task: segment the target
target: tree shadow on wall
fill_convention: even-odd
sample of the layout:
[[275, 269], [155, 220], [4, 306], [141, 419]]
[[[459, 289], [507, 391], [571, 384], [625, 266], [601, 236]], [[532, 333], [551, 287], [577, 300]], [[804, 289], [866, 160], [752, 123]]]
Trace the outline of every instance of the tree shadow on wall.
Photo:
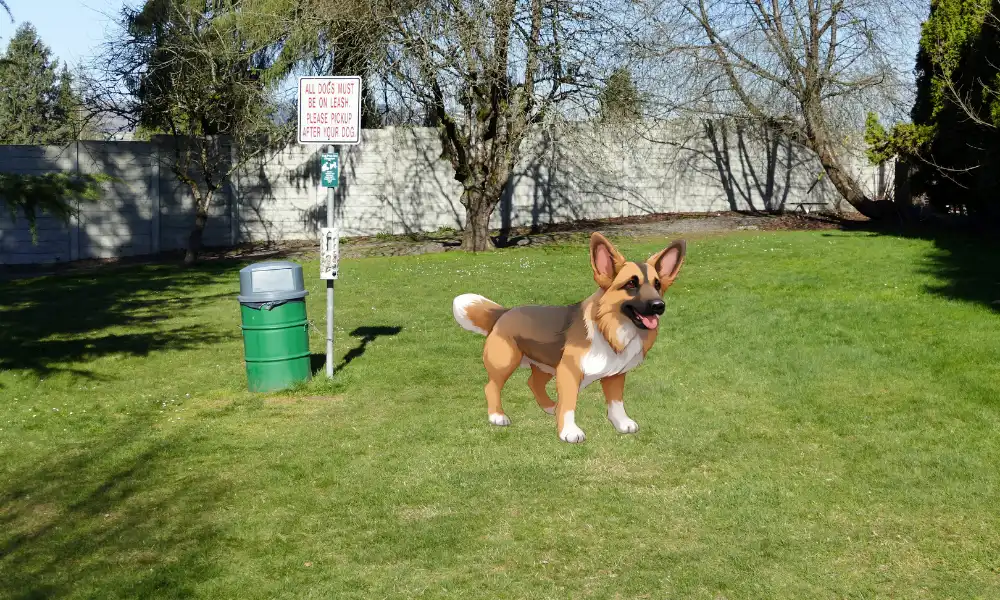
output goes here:
[[[564, 125], [544, 129], [523, 144], [523, 156], [509, 177], [492, 223], [498, 246], [509, 243], [511, 230], [525, 228], [534, 233], [560, 222], [693, 211], [780, 212], [791, 204], [829, 205], [832, 197], [811, 152], [772, 132], [718, 122], [698, 121], [689, 123], [638, 123], [605, 129]], [[461, 186], [454, 181], [451, 166], [441, 158], [437, 137], [432, 130], [401, 128], [391, 131], [369, 132], [370, 142], [342, 153], [341, 180], [334, 197], [335, 221], [345, 235], [370, 235], [376, 232], [417, 236], [443, 228], [463, 230], [466, 214], [460, 202]], [[319, 158], [302, 154], [293, 159], [295, 166], [284, 171], [282, 183], [300, 194], [319, 185]], [[314, 235], [326, 223], [326, 203], [322, 193], [314, 198], [309, 191], [308, 201], [298, 201], [295, 227]], [[259, 184], [240, 185], [241, 191], [279, 201], [292, 200], [276, 193], [274, 177], [261, 168], [254, 174]], [[258, 210], [258, 220], [264, 223], [266, 210]], [[276, 214], [290, 212], [284, 206]]]
[[526, 148], [526, 157], [510, 179], [500, 205], [500, 242], [510, 241], [509, 232], [515, 227], [527, 227], [532, 234], [551, 227], [560, 222], [684, 212], [700, 206], [703, 213], [721, 209], [750, 214], [783, 212], [789, 204], [828, 206], [833, 199], [827, 182], [817, 179], [818, 164], [811, 152], [774, 132], [710, 121], [657, 123], [637, 122], [616, 125], [614, 137], [590, 128], [562, 127], [544, 131], [530, 148]]
[[279, 203], [289, 200], [287, 193], [289, 189], [310, 199], [312, 187], [318, 186], [320, 176], [319, 157], [320, 151], [289, 143], [276, 142], [268, 147], [266, 151], [246, 163], [233, 174], [236, 179], [234, 199], [239, 211], [237, 237], [239, 242], [272, 244], [281, 240], [284, 236], [283, 225], [288, 219], [286, 211]]
[[465, 209], [461, 203], [462, 186], [454, 177], [454, 171], [450, 162], [442, 156], [437, 132], [432, 130], [398, 129], [393, 132], [393, 147], [404, 156], [413, 156], [415, 160], [409, 161], [394, 160], [387, 168], [394, 182], [392, 193], [380, 194], [380, 199], [389, 210], [391, 232], [409, 235], [444, 228], [462, 230], [465, 223]]
[[604, 149], [603, 144], [588, 136], [589, 130], [570, 127], [556, 127], [540, 131], [538, 137], [525, 142], [523, 158], [509, 177], [497, 209], [499, 213], [499, 234], [494, 241], [499, 246], [508, 245], [518, 239], [509, 236], [514, 228], [523, 228], [532, 234], [542, 233], [558, 223], [585, 221], [589, 219], [621, 216], [625, 206], [631, 212], [656, 213], [656, 204], [639, 189], [624, 174], [620, 155]]
[[61, 173], [71, 175], [104, 175], [109, 179], [98, 184], [99, 197], [92, 199], [69, 199], [76, 209], [76, 218], [65, 222], [50, 214], [37, 214], [37, 238], [31, 237], [26, 216], [19, 208], [12, 222], [4, 199], [0, 197], [0, 268], [10, 259], [15, 265], [26, 255], [34, 255], [41, 262], [54, 261], [64, 263], [72, 259], [85, 259], [134, 256], [152, 253], [155, 248], [152, 232], [154, 216], [159, 218], [151, 199], [158, 193], [159, 180], [149, 175], [155, 153], [153, 144], [141, 142], [112, 142], [77, 141], [62, 145], [37, 146], [31, 145], [0, 146], [0, 168], [5, 174], [38, 175], [44, 173]]
[[[748, 145], [746, 130], [742, 127], [735, 127], [737, 169], [733, 168], [733, 150], [730, 146], [731, 133], [726, 122], [705, 121], [703, 125], [706, 138], [711, 146], [711, 157], [717, 169], [719, 181], [723, 188], [732, 212], [740, 211], [742, 203], [752, 213], [760, 212], [754, 201], [755, 195], [759, 198], [764, 212], [779, 212], [783, 210], [789, 195], [793, 166], [804, 164], [801, 160], [797, 160], [792, 143], [765, 129], [757, 142], [763, 147], [764, 163], [761, 175], [755, 168]], [[780, 184], [776, 179], [779, 163], [783, 174]]]
[[[393, 131], [383, 130], [366, 133], [372, 137], [369, 143], [347, 148], [341, 153], [340, 178], [333, 197], [335, 223], [345, 235], [370, 234], [374, 232], [390, 234], [416, 235], [444, 227], [461, 229], [464, 223], [464, 210], [461, 206], [459, 189], [450, 171], [451, 166], [440, 158], [440, 149], [433, 146], [438, 138], [427, 131], [409, 128], [401, 128]], [[312, 206], [298, 209], [298, 221], [305, 230], [315, 234], [327, 221], [326, 189], [324, 187]], [[297, 187], [318, 186], [320, 181], [319, 160], [314, 157], [287, 174], [289, 183]], [[352, 209], [347, 210], [348, 200]]]
[[818, 177], [820, 170], [816, 157], [807, 149], [769, 128], [748, 126], [723, 120], [702, 120], [694, 127], [689, 127], [687, 132], [677, 136], [679, 142], [658, 141], [674, 145], [678, 151], [673, 166], [691, 173], [704, 186], [710, 185], [718, 187], [722, 191], [728, 211], [745, 214], [771, 214], [784, 212], [789, 204], [822, 207], [835, 203], [834, 194], [825, 180]]
[[268, 218], [266, 207], [278, 203], [274, 185], [267, 172], [270, 161], [263, 159], [259, 159], [247, 165], [242, 172], [238, 173], [239, 180], [237, 202], [241, 213], [239, 237], [242, 242], [271, 244], [278, 238], [275, 224]]

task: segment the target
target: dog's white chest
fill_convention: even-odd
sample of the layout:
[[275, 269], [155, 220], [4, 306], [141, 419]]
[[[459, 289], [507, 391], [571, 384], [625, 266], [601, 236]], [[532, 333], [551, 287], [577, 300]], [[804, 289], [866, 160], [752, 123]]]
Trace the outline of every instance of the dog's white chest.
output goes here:
[[[643, 360], [642, 341], [638, 333], [633, 331], [628, 342], [621, 353], [616, 352], [599, 332], [595, 331], [592, 335], [592, 345], [590, 349], [581, 361], [581, 368], [584, 378], [581, 384], [581, 390], [597, 380], [606, 377], [624, 373], [636, 367]], [[619, 333], [621, 339], [626, 336]]]

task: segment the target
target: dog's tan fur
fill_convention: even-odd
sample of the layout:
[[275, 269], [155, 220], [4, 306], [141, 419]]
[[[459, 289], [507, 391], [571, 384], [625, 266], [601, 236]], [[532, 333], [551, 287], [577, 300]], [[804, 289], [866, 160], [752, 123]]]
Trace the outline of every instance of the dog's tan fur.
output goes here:
[[[556, 412], [559, 437], [567, 439], [567, 415], [574, 414], [578, 395], [593, 374], [586, 371], [595, 364], [608, 365], [624, 360], [623, 366], [614, 373], [598, 370], [611, 420], [612, 404], [623, 402], [625, 373], [640, 362], [656, 342], [659, 318], [650, 316], [654, 329], [642, 329], [622, 308], [627, 303], [648, 303], [663, 297], [676, 278], [685, 258], [687, 244], [682, 240], [673, 243], [641, 263], [627, 261], [603, 235], [594, 232], [590, 244], [590, 258], [594, 279], [600, 289], [582, 302], [567, 306], [524, 306], [507, 309], [483, 297], [468, 294], [457, 297], [452, 305], [455, 318], [464, 328], [487, 335], [482, 358], [489, 378], [485, 391], [490, 421], [500, 426], [510, 423], [502, 409], [501, 391], [505, 383], [519, 366], [530, 366], [529, 386], [539, 406], [548, 413]], [[547, 394], [545, 387], [554, 375], [556, 379], [558, 406]], [[641, 342], [641, 355], [629, 360], [629, 347], [636, 335]], [[601, 336], [611, 350], [604, 352], [595, 336]], [[587, 358], [593, 351], [597, 353], [589, 368]]]

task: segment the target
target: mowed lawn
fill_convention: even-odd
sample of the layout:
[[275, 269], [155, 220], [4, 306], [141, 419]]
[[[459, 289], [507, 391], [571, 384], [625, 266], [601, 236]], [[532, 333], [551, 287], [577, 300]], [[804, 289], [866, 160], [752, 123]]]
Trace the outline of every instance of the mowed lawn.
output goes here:
[[[689, 239], [687, 263], [669, 294], [660, 339], [645, 363], [626, 379], [626, 408], [641, 426], [638, 435], [619, 436], [606, 420], [599, 384], [582, 394], [576, 420], [589, 436], [582, 446], [558, 442], [553, 419], [537, 408], [520, 370], [505, 387], [504, 404], [513, 426], [499, 429], [486, 423], [482, 338], [457, 327], [450, 310], [454, 295], [475, 291], [502, 303], [572, 303], [594, 290], [585, 245], [344, 261], [336, 292], [338, 374], [290, 392], [260, 396], [246, 393], [237, 296], [239, 263], [211, 263], [190, 271], [160, 265], [2, 283], [0, 289], [0, 595], [4, 598], [705, 598], [999, 598], [1000, 590], [1000, 313], [987, 300], [958, 298], [946, 290], [971, 288], [1000, 299], [994, 254], [977, 265], [988, 271], [972, 280], [930, 241], [834, 231], [733, 234]], [[309, 317], [324, 331], [324, 287], [314, 261], [306, 261]], [[619, 246], [629, 258], [646, 258], [667, 240], [634, 240]], [[312, 350], [324, 352], [324, 334], [312, 332]]]

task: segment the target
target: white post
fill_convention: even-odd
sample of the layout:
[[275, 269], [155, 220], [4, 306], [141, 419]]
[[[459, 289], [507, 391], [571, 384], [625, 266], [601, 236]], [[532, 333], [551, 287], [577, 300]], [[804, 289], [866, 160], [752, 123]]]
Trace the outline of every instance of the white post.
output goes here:
[[161, 250], [161, 207], [160, 188], [161, 184], [160, 177], [160, 161], [159, 142], [151, 140], [149, 148], [150, 156], [151, 174], [149, 188], [149, 195], [151, 203], [151, 208], [150, 237], [151, 235], [150, 253], [157, 256]]
[[[337, 174], [339, 179], [339, 150], [336, 146], [341, 144], [356, 145], [360, 143], [360, 112], [361, 78], [356, 76], [335, 77], [300, 76], [298, 80], [298, 128], [297, 139], [300, 144], [322, 144], [329, 153], [337, 152]], [[337, 277], [337, 263], [339, 259], [339, 233], [334, 228], [334, 207], [336, 183], [329, 185], [324, 184], [323, 156], [320, 160], [320, 171], [321, 185], [327, 188], [327, 225], [321, 233], [321, 257], [320, 264], [321, 278], [327, 279], [327, 326], [326, 371], [328, 378], [332, 378], [334, 370], [334, 281]], [[347, 99], [347, 104], [343, 103], [340, 99]]]
[[230, 167], [231, 171], [229, 179], [230, 181], [230, 204], [229, 208], [230, 224], [230, 243], [234, 246], [238, 244], [240, 240], [239, 225], [239, 206], [240, 198], [239, 183], [240, 169], [234, 168], [237, 163], [238, 157], [238, 150], [236, 144], [230, 140]]
[[[334, 369], [334, 279], [327, 279], [327, 293], [326, 316], [327, 324], [326, 373], [328, 378], [332, 378]], [[327, 228], [334, 228], [334, 198], [335, 188], [331, 187], [327, 187]], [[328, 152], [336, 151], [336, 146], [328, 146]]]
[[[74, 201], [74, 210], [70, 217], [69, 242], [69, 260], [73, 261], [81, 258], [80, 247], [81, 220], [80, 217], [80, 202], [78, 199]], [[74, 170], [76, 175], [80, 176], [79, 152], [80, 140], [75, 140], [75, 153]]]

